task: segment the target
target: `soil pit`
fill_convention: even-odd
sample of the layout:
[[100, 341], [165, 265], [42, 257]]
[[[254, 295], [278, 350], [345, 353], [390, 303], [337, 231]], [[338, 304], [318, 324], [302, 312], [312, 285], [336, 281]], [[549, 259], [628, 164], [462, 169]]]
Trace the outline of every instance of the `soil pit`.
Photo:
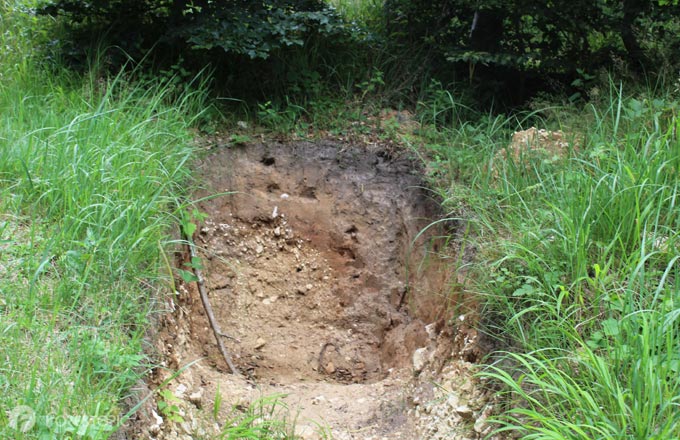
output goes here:
[[[387, 155], [340, 149], [338, 145], [295, 144], [283, 146], [252, 147], [234, 150], [211, 157], [208, 175], [213, 190], [231, 191], [235, 194], [207, 201], [200, 206], [208, 216], [196, 239], [207, 260], [205, 271], [212, 302], [221, 327], [242, 343], [231, 347], [238, 365], [256, 379], [284, 383], [302, 380], [335, 380], [341, 382], [371, 382], [383, 379], [390, 369], [409, 367], [413, 351], [425, 345], [428, 338], [423, 321], [411, 318], [405, 309], [409, 288], [420, 296], [443, 287], [431, 285], [442, 280], [442, 274], [407, 276], [408, 258], [422, 258], [421, 248], [415, 253], [412, 241], [437, 213], [438, 206], [423, 187], [421, 179], [412, 173], [413, 164], [407, 161], [392, 161]], [[212, 333], [206, 332], [204, 346], [211, 346]], [[415, 248], [430, 242], [423, 236]], [[193, 328], [193, 334], [201, 334], [201, 328]]]
[[451, 355], [455, 335], [445, 326], [457, 297], [450, 294], [454, 271], [442, 256], [445, 246], [438, 242], [436, 227], [427, 228], [439, 214], [439, 204], [433, 200], [413, 162], [376, 147], [360, 147], [326, 141], [318, 143], [267, 144], [220, 150], [205, 159], [200, 170], [208, 186], [198, 197], [206, 197], [199, 207], [206, 215], [193, 238], [200, 250], [211, 303], [222, 331], [232, 338], [223, 340], [244, 378], [231, 375], [218, 350], [194, 286], [188, 285], [175, 313], [168, 316], [159, 339], [169, 367], [176, 369], [203, 358], [181, 375], [181, 393], [199, 394], [212, 401], [218, 387], [227, 402], [246, 404], [259, 395], [280, 394], [297, 416], [300, 438], [318, 438], [320, 427], [337, 439], [419, 439], [413, 417], [415, 378], [428, 365], [439, 370]]

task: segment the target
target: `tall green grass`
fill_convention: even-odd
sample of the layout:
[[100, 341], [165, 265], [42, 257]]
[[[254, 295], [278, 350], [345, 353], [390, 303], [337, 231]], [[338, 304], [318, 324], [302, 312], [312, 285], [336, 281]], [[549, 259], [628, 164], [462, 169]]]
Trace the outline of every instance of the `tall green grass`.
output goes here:
[[363, 25], [370, 29], [375, 29], [380, 25], [383, 9], [383, 0], [327, 0], [327, 3], [334, 7], [338, 12], [349, 21]]
[[189, 127], [197, 120], [206, 96], [200, 83], [179, 91], [150, 82], [133, 81], [123, 74], [113, 77], [92, 75], [74, 75], [48, 59], [42, 36], [47, 24], [28, 14], [25, 2], [3, 0], [0, 4], [0, 144], [0, 266], [0, 314], [0, 438], [105, 438], [119, 421], [124, 409], [118, 405], [131, 385], [146, 372], [142, 339], [160, 289], [164, 247], [176, 221], [172, 214], [188, 183], [187, 163], [191, 155]]
[[[482, 376], [495, 380], [505, 397], [496, 420], [498, 433], [509, 432], [522, 438], [587, 439], [680, 439], [680, 208], [680, 140], [677, 135], [677, 101], [671, 94], [659, 97], [643, 91], [634, 96], [624, 94], [621, 87], [611, 86], [608, 98], [579, 109], [574, 106], [535, 112], [523, 118], [481, 117], [477, 123], [451, 124], [430, 139], [430, 170], [451, 210], [465, 210], [477, 232], [480, 261], [472, 270], [476, 290], [486, 298], [483, 325], [504, 351], [495, 353]], [[580, 139], [568, 159], [554, 161], [528, 157], [521, 163], [500, 160], [496, 152], [509, 144], [512, 131], [533, 124], [548, 128], [563, 128]], [[539, 117], [550, 112], [548, 120]]]

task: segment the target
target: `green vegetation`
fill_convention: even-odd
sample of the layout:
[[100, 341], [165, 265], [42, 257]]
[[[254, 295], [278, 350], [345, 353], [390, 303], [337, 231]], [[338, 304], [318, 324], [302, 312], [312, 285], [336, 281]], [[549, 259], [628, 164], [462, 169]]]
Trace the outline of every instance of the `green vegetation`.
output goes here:
[[[503, 396], [495, 419], [497, 431], [523, 438], [680, 439], [680, 129], [676, 47], [680, 31], [678, 7], [670, 2], [502, 2], [416, 1], [332, 0], [333, 9], [318, 1], [262, 2], [138, 2], [129, 0], [82, 2], [40, 2], [42, 14], [31, 14], [29, 1], [0, 0], [0, 411], [0, 438], [103, 438], [109, 436], [128, 410], [120, 403], [153, 362], [145, 357], [143, 336], [173, 282], [167, 256], [191, 181], [192, 137], [203, 122], [220, 123], [210, 114], [218, 102], [238, 103], [242, 112], [225, 119], [250, 118], [266, 130], [307, 136], [326, 130], [339, 136], [372, 135], [408, 146], [426, 161], [429, 179], [453, 217], [469, 219], [467, 239], [479, 252], [468, 270], [467, 290], [483, 298], [481, 327], [498, 348], [481, 372]], [[279, 402], [261, 401], [229, 424], [223, 438], [291, 437], [290, 424], [277, 424]], [[562, 131], [565, 148], [557, 153], [508, 149], [513, 132], [533, 126]], [[381, 107], [410, 108], [422, 125], [415, 133], [400, 133], [397, 119], [377, 123]], [[501, 31], [473, 38], [470, 30], [476, 12]], [[171, 395], [159, 393], [160, 411], [170, 418], [176, 414]], [[233, 143], [247, 142], [253, 133], [232, 134]], [[93, 37], [123, 21], [104, 41]], [[518, 92], [508, 99], [501, 94], [508, 89]]]
[[[428, 144], [435, 159], [431, 166], [448, 208], [469, 213], [481, 259], [471, 270], [475, 290], [487, 298], [482, 315], [486, 333], [495, 337], [503, 351], [494, 354], [481, 375], [501, 383], [506, 411], [498, 416], [499, 432], [510, 431], [524, 438], [676, 438], [680, 433], [680, 321], [680, 253], [678, 196], [680, 192], [680, 142], [675, 112], [678, 105], [673, 96], [657, 97], [644, 93], [632, 98], [613, 84], [607, 97], [580, 108], [575, 106], [539, 110], [520, 121], [498, 117], [437, 132], [447, 144]], [[572, 135], [568, 158], [520, 156], [518, 161], [500, 161], [498, 152], [508, 147], [510, 130], [530, 121], [542, 126], [561, 128]]]
[[104, 438], [124, 416], [118, 403], [147, 368], [141, 340], [159, 298], [157, 290], [170, 279], [162, 256], [178, 204], [189, 178], [186, 164], [191, 154], [189, 128], [207, 107], [200, 84], [192, 91], [172, 90], [156, 83], [128, 81], [125, 75], [112, 77], [97, 76], [96, 65], [84, 78], [47, 64], [39, 46], [43, 22], [22, 13], [19, 2], [0, 2], [0, 46], [10, 49], [0, 52], [0, 236], [0, 390], [0, 438]]
[[235, 411], [234, 417], [230, 419], [225, 428], [219, 437], [221, 439], [251, 439], [255, 440], [260, 439], [295, 439], [295, 420], [290, 420], [290, 409], [280, 400], [281, 396], [274, 395], [274, 396], [263, 397], [254, 401], [243, 411]]

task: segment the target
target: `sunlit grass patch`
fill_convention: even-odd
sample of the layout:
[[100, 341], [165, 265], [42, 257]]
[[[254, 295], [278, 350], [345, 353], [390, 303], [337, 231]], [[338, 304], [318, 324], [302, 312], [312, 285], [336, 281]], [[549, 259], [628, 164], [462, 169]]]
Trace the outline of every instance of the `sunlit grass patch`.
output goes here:
[[373, 23], [374, 24], [380, 20], [382, 12], [383, 1], [379, 0], [327, 0], [328, 3], [337, 9], [340, 14], [347, 19], [365, 25]]
[[205, 92], [201, 84], [188, 85], [185, 89], [170, 88], [155, 82], [133, 80], [128, 73], [110, 77], [93, 68], [91, 76], [79, 76], [41, 59], [37, 18], [30, 15], [22, 2], [0, 2], [0, 41], [11, 49], [1, 53], [0, 79], [0, 195], [0, 375], [0, 438], [106, 438], [126, 411], [118, 405], [130, 387], [148, 370], [142, 343], [156, 296], [166, 274], [162, 254], [176, 221], [174, 214], [189, 183], [187, 165], [192, 153], [190, 127], [204, 107]]

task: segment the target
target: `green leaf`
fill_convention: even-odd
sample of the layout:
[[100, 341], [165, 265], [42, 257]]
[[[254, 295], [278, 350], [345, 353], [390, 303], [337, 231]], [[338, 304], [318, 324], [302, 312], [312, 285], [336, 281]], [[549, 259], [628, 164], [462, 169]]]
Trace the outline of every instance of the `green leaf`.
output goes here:
[[181, 269], [176, 269], [183, 281], [188, 283], [192, 282], [196, 282], [198, 281], [198, 277], [191, 271], [189, 271]]
[[602, 325], [605, 335], [610, 336], [615, 336], [619, 335], [620, 331], [619, 326], [619, 321], [615, 319], [611, 318], [608, 319], [602, 322]]
[[196, 219], [198, 221], [202, 221], [209, 217], [207, 213], [202, 212], [197, 209], [193, 209], [191, 214], [192, 218]]
[[586, 343], [590, 348], [594, 350], [595, 349], [601, 348], [604, 346], [603, 342], [604, 336], [602, 332], [600, 331], [595, 331], [591, 337]]
[[196, 269], [201, 270], [203, 269], [202, 261], [200, 257], [192, 257], [190, 262], [184, 264], [192, 269]]
[[183, 228], [184, 232], [188, 239], [192, 239], [191, 238], [196, 230], [197, 229], [197, 225], [195, 223], [191, 222], [186, 222], [183, 224]]
[[519, 288], [514, 291], [512, 295], [514, 297], [518, 297], [527, 296], [532, 294], [535, 293], [536, 289], [535, 287], [529, 284], [524, 284]]

